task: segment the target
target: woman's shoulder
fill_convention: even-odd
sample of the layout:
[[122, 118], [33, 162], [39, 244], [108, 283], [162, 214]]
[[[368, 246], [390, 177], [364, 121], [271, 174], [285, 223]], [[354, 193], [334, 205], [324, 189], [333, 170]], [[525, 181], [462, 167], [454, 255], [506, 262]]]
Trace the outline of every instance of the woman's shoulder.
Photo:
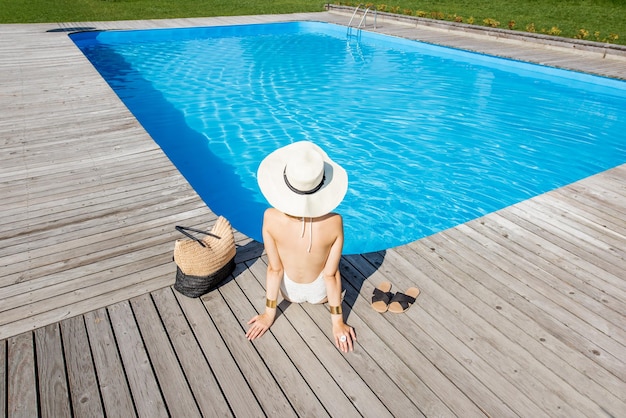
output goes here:
[[342, 217], [341, 215], [337, 213], [332, 212], [320, 218], [324, 221], [333, 222], [342, 222]]
[[318, 218], [320, 226], [328, 233], [333, 235], [338, 234], [342, 234], [343, 230], [343, 220], [341, 215], [336, 213], [330, 213], [322, 217]]
[[278, 219], [278, 218], [283, 216], [283, 213], [272, 207], [265, 209], [264, 216], [264, 220]]

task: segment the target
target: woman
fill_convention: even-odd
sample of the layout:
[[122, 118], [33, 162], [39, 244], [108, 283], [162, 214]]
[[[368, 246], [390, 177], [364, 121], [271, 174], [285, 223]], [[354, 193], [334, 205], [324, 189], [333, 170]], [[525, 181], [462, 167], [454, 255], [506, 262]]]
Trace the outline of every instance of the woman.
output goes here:
[[333, 333], [336, 346], [344, 352], [353, 351], [353, 342], [356, 338], [353, 328], [344, 323], [341, 306], [342, 292], [339, 264], [343, 246], [343, 223], [340, 215], [332, 212], [342, 200], [347, 190], [348, 182], [346, 171], [330, 159], [320, 147], [308, 141], [301, 141], [281, 148], [268, 155], [261, 163], [258, 170], [258, 183], [263, 194], [273, 207], [265, 210], [262, 233], [268, 260], [266, 284], [266, 312], [251, 318], [246, 336], [251, 341], [263, 335], [272, 324], [276, 315], [276, 306], [279, 289], [284, 299], [294, 303], [329, 303]]

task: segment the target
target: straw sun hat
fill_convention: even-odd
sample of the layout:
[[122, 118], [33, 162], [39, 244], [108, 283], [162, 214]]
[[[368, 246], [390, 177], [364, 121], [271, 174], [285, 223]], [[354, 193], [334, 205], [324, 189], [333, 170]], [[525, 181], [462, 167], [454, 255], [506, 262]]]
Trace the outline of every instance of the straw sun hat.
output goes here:
[[282, 212], [296, 217], [319, 217], [331, 212], [341, 203], [347, 191], [348, 179], [346, 171], [340, 166], [329, 158], [327, 154], [318, 146], [308, 141], [300, 141], [280, 148], [269, 154], [260, 164], [257, 174], [258, 183], [263, 194], [271, 205]]

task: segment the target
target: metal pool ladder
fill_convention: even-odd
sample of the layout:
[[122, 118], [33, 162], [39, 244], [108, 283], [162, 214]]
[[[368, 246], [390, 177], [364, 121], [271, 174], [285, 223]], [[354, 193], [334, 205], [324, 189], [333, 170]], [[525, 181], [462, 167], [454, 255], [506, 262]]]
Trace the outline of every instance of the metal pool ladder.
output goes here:
[[[353, 35], [352, 30], [353, 28], [352, 23], [357, 13], [364, 4], [359, 4], [355, 9], [351, 18], [348, 24], [347, 33], [348, 37], [349, 36]], [[356, 28], [359, 32], [356, 33], [358, 34], [361, 29], [364, 25], [366, 18], [372, 7], [373, 6], [368, 6], [365, 10], [358, 25], [357, 24]], [[374, 8], [374, 28], [376, 28], [377, 14]]]

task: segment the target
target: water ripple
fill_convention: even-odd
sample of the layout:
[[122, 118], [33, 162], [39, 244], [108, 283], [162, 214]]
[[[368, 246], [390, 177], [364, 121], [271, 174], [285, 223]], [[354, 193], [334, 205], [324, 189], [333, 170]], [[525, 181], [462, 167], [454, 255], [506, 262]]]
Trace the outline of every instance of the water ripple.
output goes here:
[[348, 170], [351, 183], [347, 197], [338, 209], [345, 217], [347, 253], [373, 251], [403, 244], [626, 162], [626, 83], [378, 35], [363, 33], [359, 41], [347, 39], [342, 28], [316, 23], [295, 23], [234, 28], [200, 28], [196, 30], [170, 30], [103, 33], [96, 39], [74, 39], [211, 208], [229, 218], [236, 228], [259, 240], [262, 211], [267, 205], [256, 186], [256, 167], [267, 153], [290, 142], [307, 139], [317, 143]]

